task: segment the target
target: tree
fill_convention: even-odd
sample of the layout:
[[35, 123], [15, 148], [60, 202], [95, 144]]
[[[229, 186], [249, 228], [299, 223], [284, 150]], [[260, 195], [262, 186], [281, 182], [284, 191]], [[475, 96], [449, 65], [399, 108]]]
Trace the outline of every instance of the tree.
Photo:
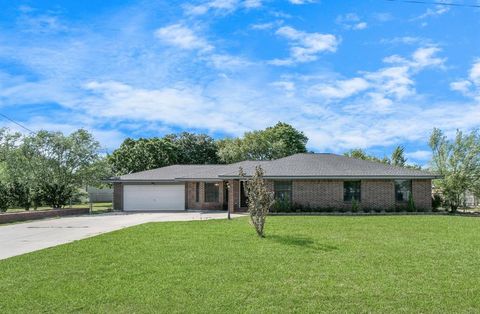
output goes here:
[[175, 145], [177, 152], [177, 162], [180, 164], [217, 164], [219, 160], [217, 154], [217, 146], [213, 138], [205, 134], [195, 134], [187, 132], [183, 132], [179, 134], [170, 134], [165, 136], [164, 138], [171, 141]]
[[469, 134], [465, 134], [457, 129], [454, 141], [448, 139], [441, 130], [435, 128], [431, 135], [429, 143], [433, 153], [432, 160], [432, 169], [442, 176], [443, 178], [435, 182], [437, 186], [441, 189], [445, 201], [454, 213], [462, 203], [463, 194], [467, 191], [475, 191], [480, 184], [480, 136], [476, 129]]
[[407, 160], [404, 155], [404, 150], [405, 150], [403, 146], [397, 146], [393, 152], [390, 160], [390, 163], [395, 166], [405, 167], [406, 165]]
[[381, 159], [375, 156], [367, 154], [364, 150], [357, 148], [358, 149], [353, 149], [345, 153], [344, 152], [344, 156], [350, 157], [363, 160], [373, 161], [387, 164], [391, 163], [388, 157], [384, 157]]
[[265, 130], [248, 132], [244, 134], [243, 138], [229, 139], [223, 140], [218, 142], [218, 155], [221, 161], [225, 163], [231, 163], [246, 160], [269, 160], [276, 159], [292, 155], [298, 153], [307, 153], [306, 146], [308, 139], [303, 132], [297, 130], [292, 126], [286, 123], [278, 122], [275, 126], [266, 128]]
[[100, 144], [95, 140], [91, 134], [84, 130], [80, 129], [67, 136], [59, 132], [40, 131], [36, 134], [24, 137], [23, 143], [20, 147], [21, 154], [28, 162], [24, 165], [28, 165], [32, 172], [30, 179], [30, 191], [34, 191], [32, 198], [36, 203], [40, 197], [46, 204], [56, 208], [66, 205], [75, 195], [80, 187], [98, 184], [100, 180], [106, 178], [109, 172], [108, 168], [103, 168], [99, 166], [105, 164], [98, 152], [100, 148]]
[[112, 168], [114, 173], [119, 175], [148, 170], [171, 165], [177, 163], [178, 158], [177, 154], [178, 150], [172, 140], [155, 137], [149, 139], [141, 138], [137, 140], [128, 138], [123, 142], [119, 148], [115, 150], [112, 154], [108, 156], [108, 161]]
[[6, 212], [6, 211], [10, 206], [10, 200], [9, 196], [8, 189], [5, 183], [0, 181], [0, 212]]
[[346, 156], [354, 158], [364, 160], [379, 162], [386, 164], [413, 169], [421, 169], [421, 167], [417, 165], [413, 164], [407, 164], [407, 159], [404, 154], [404, 150], [405, 150], [403, 146], [397, 146], [392, 153], [391, 158], [385, 156], [381, 159], [375, 156], [367, 154], [364, 150], [360, 149], [353, 149], [343, 154]]
[[[263, 237], [265, 236], [264, 231], [264, 227], [267, 215], [270, 208], [274, 203], [274, 198], [271, 192], [267, 188], [263, 178], [264, 172], [261, 166], [256, 166], [254, 175], [246, 181], [245, 190], [247, 197], [247, 206], [251, 222], [255, 229], [258, 236]], [[238, 175], [244, 178], [246, 175], [241, 167]]]

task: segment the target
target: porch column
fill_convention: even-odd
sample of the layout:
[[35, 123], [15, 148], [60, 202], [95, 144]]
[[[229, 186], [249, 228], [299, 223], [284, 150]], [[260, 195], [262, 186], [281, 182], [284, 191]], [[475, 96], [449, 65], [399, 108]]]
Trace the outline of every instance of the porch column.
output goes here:
[[229, 187], [228, 190], [228, 209], [232, 214], [235, 210], [235, 205], [234, 207], [235, 202], [234, 197], [234, 180], [228, 180]]

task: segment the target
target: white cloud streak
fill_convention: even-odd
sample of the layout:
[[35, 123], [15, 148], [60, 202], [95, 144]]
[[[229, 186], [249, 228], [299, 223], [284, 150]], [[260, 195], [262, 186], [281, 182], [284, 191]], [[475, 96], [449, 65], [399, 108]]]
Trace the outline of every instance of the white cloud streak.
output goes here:
[[285, 26], [278, 29], [276, 32], [278, 36], [286, 38], [289, 42], [290, 48], [290, 57], [286, 59], [275, 59], [269, 62], [274, 65], [291, 65], [297, 63], [301, 63], [314, 61], [318, 59], [318, 54], [322, 52], [334, 52], [336, 51], [340, 41], [337, 37], [331, 34], [309, 33], [297, 30], [294, 28], [289, 26]]

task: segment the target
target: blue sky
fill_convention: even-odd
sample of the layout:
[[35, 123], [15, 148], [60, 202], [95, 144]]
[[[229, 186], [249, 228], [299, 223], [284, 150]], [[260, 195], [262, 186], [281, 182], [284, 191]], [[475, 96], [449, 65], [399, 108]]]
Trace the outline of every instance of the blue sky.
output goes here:
[[[389, 154], [395, 145], [405, 145], [410, 161], [425, 164], [429, 157], [428, 136], [434, 126], [452, 134], [456, 129], [469, 130], [480, 126], [480, 9], [380, 0], [347, 1], [329, 0], [294, 0], [276, 1], [260, 0], [168, 1], [3, 1], [0, 16], [0, 112], [35, 130], [44, 129], [68, 132], [81, 127], [91, 130], [109, 152], [117, 147], [125, 137], [158, 136], [182, 130], [207, 133], [215, 137], [237, 136], [248, 130], [261, 129], [280, 121], [289, 122], [310, 137], [309, 148], [314, 151], [340, 153], [357, 146], [380, 156]], [[460, 4], [480, 5], [480, 1], [455, 0]], [[17, 127], [7, 120], [0, 120], [0, 126]]]

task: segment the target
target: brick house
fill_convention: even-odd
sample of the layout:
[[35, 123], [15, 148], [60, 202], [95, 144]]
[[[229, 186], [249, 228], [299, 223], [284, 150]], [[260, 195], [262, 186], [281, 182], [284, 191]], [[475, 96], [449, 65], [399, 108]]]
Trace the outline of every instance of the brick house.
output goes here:
[[246, 209], [247, 199], [243, 187], [244, 183], [238, 175], [240, 166], [248, 176], [252, 175], [256, 166], [260, 165], [265, 171], [264, 179], [277, 200], [289, 203], [314, 208], [351, 208], [354, 199], [361, 207], [387, 209], [406, 206], [411, 194], [417, 208], [431, 209], [431, 180], [438, 177], [426, 171], [399, 167], [332, 154], [298, 154], [271, 161], [247, 161], [226, 165], [175, 165], [111, 178], [114, 188], [114, 208], [118, 210], [132, 211], [200, 209], [242, 211]]

